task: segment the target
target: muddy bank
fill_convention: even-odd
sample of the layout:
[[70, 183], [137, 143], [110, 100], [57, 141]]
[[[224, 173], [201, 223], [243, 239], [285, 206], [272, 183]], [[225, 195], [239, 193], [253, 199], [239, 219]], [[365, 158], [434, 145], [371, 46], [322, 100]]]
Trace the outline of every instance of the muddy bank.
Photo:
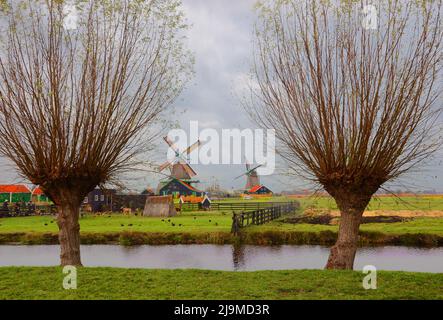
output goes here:
[[[295, 224], [300, 224], [304, 223], [309, 224], [332, 225], [337, 225], [339, 222], [339, 217], [328, 214], [323, 214], [321, 215], [305, 215], [287, 218], [283, 220], [284, 223]], [[361, 224], [376, 223], [392, 223], [405, 222], [413, 220], [413, 218], [397, 216], [363, 216], [362, 219]]]
[[[155, 233], [133, 232], [101, 233], [81, 233], [81, 244], [118, 244], [126, 246], [141, 245], [145, 244], [149, 245], [192, 244], [235, 244], [268, 245], [281, 245], [285, 244], [304, 245], [331, 245], [335, 243], [337, 237], [337, 233], [332, 231], [308, 232], [296, 231], [256, 231], [250, 232], [243, 230], [237, 237], [228, 232], [206, 233]], [[368, 232], [360, 231], [359, 246], [369, 246], [390, 245], [424, 247], [438, 247], [443, 246], [443, 236], [431, 234], [407, 234], [390, 235], [377, 232]], [[58, 244], [58, 233], [5, 233], [0, 235], [0, 244], [20, 244], [27, 245]]]

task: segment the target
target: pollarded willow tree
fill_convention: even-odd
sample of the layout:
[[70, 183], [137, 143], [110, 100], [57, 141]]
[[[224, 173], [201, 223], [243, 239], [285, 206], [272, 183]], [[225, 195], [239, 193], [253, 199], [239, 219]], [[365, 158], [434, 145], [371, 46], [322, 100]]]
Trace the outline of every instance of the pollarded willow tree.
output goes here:
[[98, 185], [111, 181], [135, 165], [141, 153], [145, 151], [154, 136], [163, 113], [179, 94], [192, 68], [191, 58], [183, 46], [182, 29], [186, 27], [179, 0], [145, 1], [117, 0], [80, 0], [67, 2], [62, 0], [24, 0], [6, 2], [1, 18], [1, 27], [6, 28], [3, 33], [0, 56], [0, 135], [7, 138], [0, 145], [0, 152], [14, 163], [21, 175], [42, 188], [58, 208], [57, 218], [62, 265], [81, 265], [79, 229], [79, 208], [85, 196]]
[[441, 1], [419, 1], [385, 0], [376, 2], [370, 7], [365, 7], [366, 1], [283, 0], [272, 3], [262, 3], [256, 31], [254, 75], [251, 87], [252, 99], [247, 108], [250, 115], [262, 127], [275, 129], [279, 144], [278, 152], [295, 172], [319, 184], [334, 198], [341, 213], [338, 240], [332, 248], [326, 268], [353, 269], [361, 217], [373, 194], [386, 183], [395, 179], [426, 159], [437, 149], [439, 144], [438, 113], [442, 106], [437, 97], [441, 88], [442, 34]]

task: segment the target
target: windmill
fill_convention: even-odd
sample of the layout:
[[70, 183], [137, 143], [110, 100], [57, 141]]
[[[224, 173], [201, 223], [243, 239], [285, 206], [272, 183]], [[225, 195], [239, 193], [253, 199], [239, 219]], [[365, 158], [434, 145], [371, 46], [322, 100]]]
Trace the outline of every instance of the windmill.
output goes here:
[[248, 190], [254, 187], [255, 186], [260, 185], [260, 179], [257, 173], [256, 169], [262, 166], [263, 165], [259, 165], [252, 168], [251, 167], [249, 163], [246, 163], [246, 172], [239, 176], [234, 179], [235, 180], [244, 176], [248, 177], [247, 178], [246, 187], [245, 185], [245, 190]]
[[[199, 140], [185, 149], [184, 151], [179, 151], [178, 147], [167, 137], [163, 137], [165, 141], [174, 152], [176, 156], [171, 160], [166, 162], [159, 166], [158, 171], [161, 175], [162, 174], [168, 178], [160, 182], [156, 192], [161, 195], [167, 195], [171, 194], [175, 196], [186, 195], [201, 195], [203, 192], [197, 189], [190, 184], [195, 183], [199, 183], [199, 181], [193, 181], [192, 178], [197, 175], [190, 165], [189, 162], [189, 154], [196, 149], [202, 144]], [[165, 174], [161, 172], [167, 169], [170, 169], [170, 174]]]
[[169, 168], [171, 172], [170, 176], [175, 179], [184, 180], [188, 182], [198, 182], [196, 181], [190, 181], [193, 177], [197, 175], [190, 165], [188, 161], [190, 153], [196, 149], [201, 145], [201, 141], [199, 140], [185, 149], [184, 151], [180, 152], [178, 148], [168, 137], [163, 137], [165, 141], [174, 152], [175, 154], [175, 158], [160, 165], [158, 169], [160, 173], [161, 172]]

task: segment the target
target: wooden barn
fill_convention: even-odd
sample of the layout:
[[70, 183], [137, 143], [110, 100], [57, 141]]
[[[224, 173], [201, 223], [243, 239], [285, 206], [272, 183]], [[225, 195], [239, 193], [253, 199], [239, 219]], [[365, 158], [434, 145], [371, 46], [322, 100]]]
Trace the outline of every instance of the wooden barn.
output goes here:
[[181, 196], [191, 196], [202, 197], [204, 196], [204, 192], [179, 179], [172, 179], [165, 182], [161, 183], [159, 187], [158, 194], [162, 196], [167, 195], [172, 195], [177, 198]]
[[146, 203], [143, 213], [143, 216], [156, 217], [170, 217], [178, 215], [175, 208], [174, 201], [172, 195], [168, 195], [166, 196], [147, 196]]
[[2, 203], [6, 201], [10, 203], [23, 202], [31, 202], [32, 192], [27, 186], [20, 184], [18, 185], [0, 185], [0, 202]]
[[245, 192], [246, 194], [253, 195], [272, 195], [273, 192], [270, 189], [263, 185], [257, 185], [253, 187]]
[[151, 190], [146, 190], [141, 193], [121, 193], [114, 189], [105, 189], [97, 187], [85, 197], [82, 207], [83, 207], [83, 210], [93, 212], [107, 212], [105, 211], [119, 212], [123, 210], [124, 208], [128, 208], [134, 211], [144, 209], [147, 197], [154, 194]]

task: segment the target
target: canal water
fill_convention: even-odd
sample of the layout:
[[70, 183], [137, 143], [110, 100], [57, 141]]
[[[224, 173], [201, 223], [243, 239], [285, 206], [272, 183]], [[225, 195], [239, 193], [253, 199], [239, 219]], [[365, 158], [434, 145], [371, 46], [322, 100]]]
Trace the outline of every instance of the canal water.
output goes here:
[[[185, 268], [240, 271], [302, 269], [321, 269], [325, 266], [329, 252], [329, 247], [307, 245], [303, 246], [290, 245], [274, 246], [260, 246], [246, 245], [242, 246], [222, 245], [168, 245], [156, 246], [146, 245], [130, 247], [115, 245], [83, 245], [81, 249], [82, 261], [85, 266], [101, 266], [131, 268], [181, 269]], [[384, 247], [372, 247], [358, 248], [355, 264], [355, 269], [360, 270], [366, 265], [373, 265], [379, 270], [392, 270], [443, 273], [443, 248], [417, 248], [386, 246]], [[59, 264], [59, 245], [33, 245], [29, 246], [13, 245], [0, 245], [0, 266], [50, 266]]]

